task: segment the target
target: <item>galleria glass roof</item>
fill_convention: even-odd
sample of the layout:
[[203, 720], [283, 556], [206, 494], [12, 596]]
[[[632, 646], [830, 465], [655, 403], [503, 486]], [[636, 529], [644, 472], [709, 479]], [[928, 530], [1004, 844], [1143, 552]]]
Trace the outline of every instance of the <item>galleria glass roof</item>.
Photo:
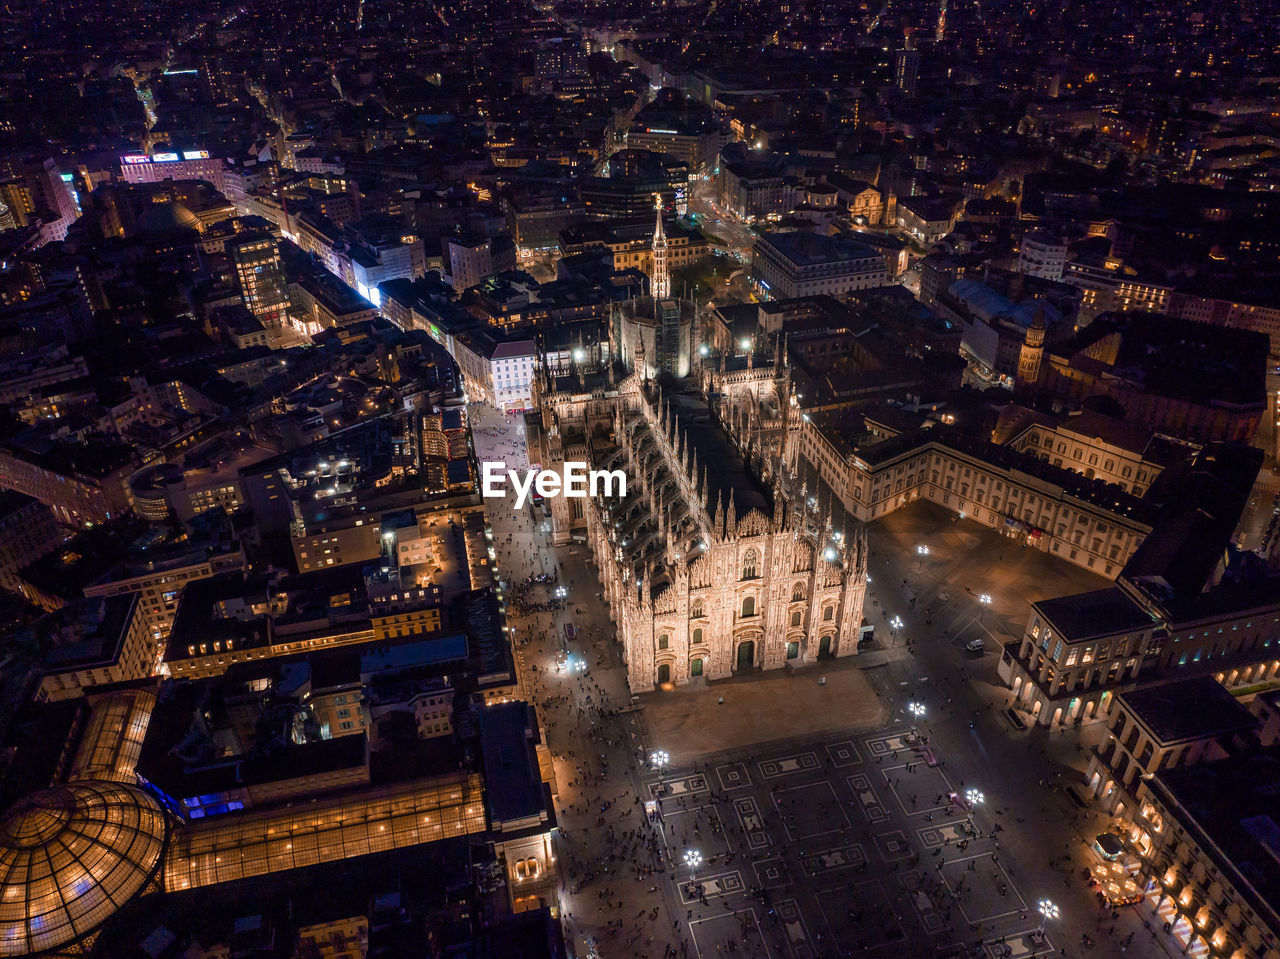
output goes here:
[[24, 956], [56, 949], [88, 936], [152, 880], [160, 863], [168, 834], [164, 812], [154, 798], [138, 787], [106, 782], [80, 782], [51, 788], [23, 799], [8, 810], [0, 822], [0, 956]]

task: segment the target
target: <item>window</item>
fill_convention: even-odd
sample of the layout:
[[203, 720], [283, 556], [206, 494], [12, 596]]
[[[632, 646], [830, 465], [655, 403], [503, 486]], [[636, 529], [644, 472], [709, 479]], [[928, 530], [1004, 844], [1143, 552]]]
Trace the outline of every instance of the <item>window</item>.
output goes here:
[[789, 660], [797, 659], [799, 655], [799, 642], [790, 642], [787, 646], [786, 658]]
[[698, 645], [703, 642], [703, 630], [699, 628], [693, 631], [691, 639], [691, 644]]
[[690, 614], [691, 618], [702, 618], [704, 615], [703, 605], [700, 601], [694, 603], [691, 608]]
[[791, 613], [791, 626], [796, 627], [801, 625], [802, 613], [798, 610]]
[[537, 859], [530, 858], [517, 860], [515, 867], [516, 877], [521, 880], [534, 879], [540, 875], [540, 865]]
[[741, 617], [749, 617], [755, 615], [755, 602], [754, 597], [745, 597], [742, 603], [741, 612]]
[[665, 650], [669, 648], [669, 636], [663, 633], [658, 640], [658, 646], [659, 650]]
[[803, 601], [805, 597], [804, 594], [804, 586], [800, 582], [794, 585], [792, 593], [792, 601]]
[[745, 553], [743, 561], [742, 574], [741, 579], [748, 579], [758, 577], [758, 564], [759, 560], [758, 553], [753, 547]]
[[834, 616], [834, 607], [828, 606], [823, 609], [823, 621], [831, 621]]

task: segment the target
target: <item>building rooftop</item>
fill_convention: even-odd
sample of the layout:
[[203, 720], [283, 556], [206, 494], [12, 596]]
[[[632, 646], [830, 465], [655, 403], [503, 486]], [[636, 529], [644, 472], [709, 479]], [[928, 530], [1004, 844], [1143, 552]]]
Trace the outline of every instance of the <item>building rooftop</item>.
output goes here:
[[708, 483], [708, 499], [713, 505], [723, 497], [727, 508], [729, 497], [733, 497], [737, 518], [757, 508], [767, 516], [772, 514], [772, 500], [756, 475], [752, 472], [708, 405], [699, 395], [677, 394], [671, 397], [672, 408], [678, 425], [677, 429], [684, 434], [695, 451], [699, 470], [705, 467]]
[[[1267, 358], [1270, 342], [1266, 334], [1143, 312], [1131, 312], [1120, 314], [1103, 314], [1052, 352], [1071, 359], [1072, 366], [1084, 365], [1111, 370], [1150, 393], [1198, 403], [1253, 406], [1265, 403]], [[1100, 350], [1106, 359], [1097, 359]]]
[[55, 616], [60, 616], [65, 624], [61, 631], [64, 641], [57, 641], [45, 656], [45, 664], [51, 672], [92, 666], [96, 664], [112, 662], [117, 659], [132, 620], [134, 608], [140, 600], [138, 594], [128, 593], [119, 596], [81, 600], [59, 611]]
[[530, 706], [522, 701], [489, 706], [480, 713], [481, 748], [483, 753], [486, 793], [489, 807], [491, 824], [496, 828], [504, 824], [549, 814], [534, 748], [537, 741], [536, 726]]
[[845, 262], [854, 260], [883, 257], [881, 253], [867, 244], [842, 236], [826, 236], [805, 232], [770, 232], [761, 235], [756, 243], [770, 246], [799, 267]]
[[1032, 604], [1034, 609], [1055, 628], [1064, 639], [1075, 642], [1141, 629], [1152, 625], [1152, 617], [1118, 588], [1110, 587], [1095, 591], [1038, 601]]
[[1185, 680], [1143, 687], [1118, 694], [1124, 704], [1155, 736], [1160, 743], [1168, 744], [1194, 739], [1213, 738], [1254, 728], [1259, 721], [1212, 676], [1201, 676]]

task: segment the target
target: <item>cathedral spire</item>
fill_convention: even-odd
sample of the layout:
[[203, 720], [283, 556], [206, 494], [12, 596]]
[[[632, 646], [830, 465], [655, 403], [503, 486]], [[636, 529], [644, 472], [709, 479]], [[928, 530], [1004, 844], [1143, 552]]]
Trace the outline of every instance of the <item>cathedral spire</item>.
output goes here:
[[736, 535], [736, 510], [733, 490], [731, 487], [729, 495], [728, 505], [726, 519], [726, 536], [731, 538]]
[[713, 536], [719, 539], [723, 539], [724, 535], [724, 514], [723, 497], [718, 494], [716, 498], [716, 502], [713, 520]]
[[655, 302], [670, 298], [670, 280], [667, 261], [667, 246], [662, 217], [662, 200], [660, 194], [655, 194], [656, 222], [653, 240], [653, 271], [651, 277], [651, 292]]

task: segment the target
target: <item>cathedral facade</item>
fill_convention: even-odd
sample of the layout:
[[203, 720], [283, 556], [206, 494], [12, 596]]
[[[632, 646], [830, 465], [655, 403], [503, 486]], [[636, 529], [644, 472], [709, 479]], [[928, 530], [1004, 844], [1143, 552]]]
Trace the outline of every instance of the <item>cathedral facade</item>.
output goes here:
[[612, 371], [589, 384], [585, 377], [541, 380], [539, 387], [543, 421], [537, 441], [543, 468], [560, 469], [565, 461], [586, 461], [592, 469], [623, 470], [628, 479], [625, 498], [549, 499], [556, 542], [585, 541], [589, 546], [622, 648], [633, 693], [759, 669], [776, 669], [857, 653], [866, 587], [866, 538], [862, 526], [835, 530], [829, 517], [794, 480], [800, 422], [785, 362], [754, 365], [753, 358], [736, 357], [736, 369], [701, 369], [685, 380], [659, 384], [639, 371]]

